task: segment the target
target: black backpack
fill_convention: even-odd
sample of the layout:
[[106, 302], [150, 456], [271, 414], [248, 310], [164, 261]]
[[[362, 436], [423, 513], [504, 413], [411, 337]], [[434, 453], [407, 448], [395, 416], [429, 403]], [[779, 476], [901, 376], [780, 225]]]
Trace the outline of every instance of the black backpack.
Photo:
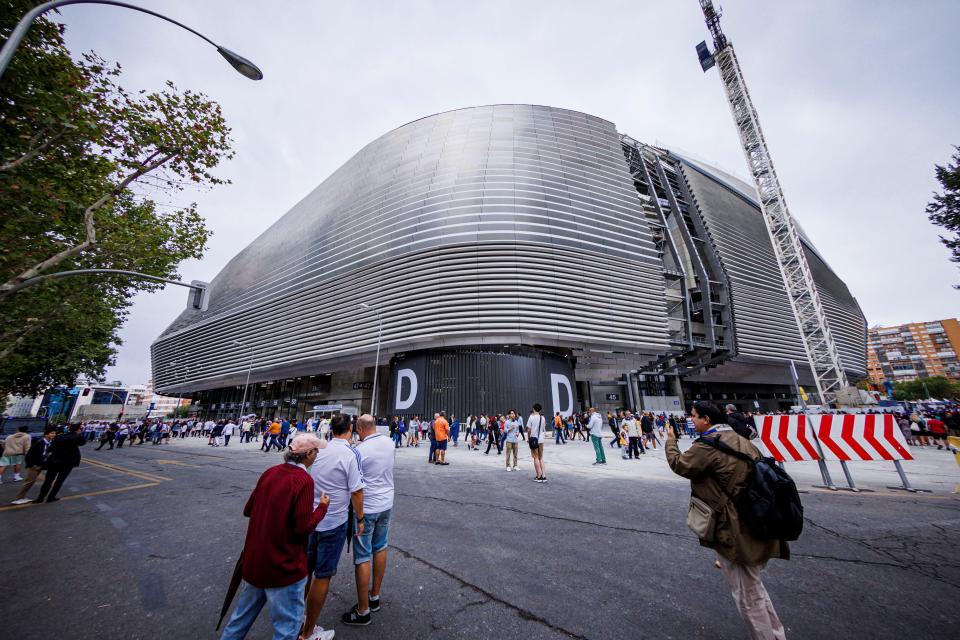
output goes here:
[[753, 468], [747, 478], [747, 485], [737, 495], [731, 495], [721, 487], [734, 504], [741, 519], [752, 534], [759, 539], [792, 541], [798, 539], [803, 529], [803, 509], [795, 483], [773, 458], [765, 457], [755, 459], [726, 445], [718, 438], [712, 439], [700, 438], [700, 441], [712, 446], [720, 451], [749, 462]]

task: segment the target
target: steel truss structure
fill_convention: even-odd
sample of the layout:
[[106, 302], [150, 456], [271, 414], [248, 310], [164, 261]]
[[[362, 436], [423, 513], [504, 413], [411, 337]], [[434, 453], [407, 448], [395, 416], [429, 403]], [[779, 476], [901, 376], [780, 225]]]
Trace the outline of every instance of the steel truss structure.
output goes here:
[[720, 29], [719, 14], [711, 0], [699, 0], [716, 49], [711, 57], [703, 43], [697, 48], [704, 71], [717, 64], [749, 168], [759, 195], [762, 212], [788, 296], [792, 306], [821, 401], [827, 403], [836, 401], [837, 393], [849, 386], [812, 273], [805, 256], [799, 233], [787, 206], [761, 127], [733, 47]]

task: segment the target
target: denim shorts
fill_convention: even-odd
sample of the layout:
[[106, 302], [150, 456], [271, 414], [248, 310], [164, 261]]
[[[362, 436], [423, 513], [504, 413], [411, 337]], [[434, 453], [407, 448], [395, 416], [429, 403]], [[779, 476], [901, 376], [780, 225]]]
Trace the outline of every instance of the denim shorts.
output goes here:
[[321, 532], [315, 531], [310, 534], [308, 546], [308, 570], [313, 572], [316, 578], [323, 578], [336, 575], [339, 561], [346, 538], [347, 528], [347, 522], [331, 530]]
[[392, 508], [379, 513], [364, 515], [364, 533], [354, 538], [353, 546], [354, 564], [359, 565], [370, 561], [373, 554], [386, 548], [388, 544], [388, 533], [392, 512]]

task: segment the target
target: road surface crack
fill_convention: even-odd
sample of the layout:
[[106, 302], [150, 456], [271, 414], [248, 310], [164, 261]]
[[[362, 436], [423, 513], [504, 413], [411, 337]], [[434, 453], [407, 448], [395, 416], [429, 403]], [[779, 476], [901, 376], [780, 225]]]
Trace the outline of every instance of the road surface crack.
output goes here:
[[[581, 635], [557, 625], [534, 613], [524, 608], [502, 599], [480, 586], [470, 582], [446, 569], [393, 544], [388, 545], [404, 557], [414, 560], [454, 580], [473, 591], [485, 597], [489, 601], [495, 602], [516, 612], [521, 618], [535, 622], [544, 626], [551, 630], [576, 640], [589, 640], [586, 636]], [[470, 604], [483, 604], [481, 602]]]

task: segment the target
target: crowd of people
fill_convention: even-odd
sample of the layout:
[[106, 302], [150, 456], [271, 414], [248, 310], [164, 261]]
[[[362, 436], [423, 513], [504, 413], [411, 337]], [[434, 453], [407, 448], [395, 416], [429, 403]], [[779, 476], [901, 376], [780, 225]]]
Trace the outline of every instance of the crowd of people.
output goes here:
[[[784, 638], [784, 631], [760, 575], [769, 559], [790, 557], [787, 541], [759, 537], [746, 525], [729, 497], [744, 489], [761, 452], [751, 441], [759, 435], [753, 413], [697, 401], [688, 414], [621, 411], [601, 413], [592, 407], [582, 414], [550, 416], [536, 403], [524, 420], [515, 410], [493, 415], [473, 414], [462, 419], [439, 410], [432, 418], [396, 416], [386, 419], [386, 433], [381, 433], [373, 415], [298, 420], [245, 416], [237, 420], [147, 420], [46, 427], [42, 436], [33, 440], [25, 427], [6, 439], [0, 462], [0, 479], [8, 466], [13, 468], [15, 482], [24, 481], [13, 503], [54, 503], [69, 473], [81, 463], [80, 447], [97, 442], [96, 449], [167, 444], [180, 438], [206, 438], [210, 447], [228, 446], [235, 435], [244, 443], [258, 441], [262, 452], [281, 451], [284, 461], [263, 473], [242, 511], [250, 521], [238, 570], [245, 588], [221, 637], [225, 640], [245, 638], [262, 608], [267, 604], [276, 637], [304, 640], [330, 640], [336, 633], [317, 624], [345, 545], [352, 545], [357, 601], [340, 619], [345, 625], [365, 626], [380, 607], [380, 592], [387, 565], [387, 550], [394, 495], [393, 471], [397, 448], [426, 446], [428, 464], [448, 467], [447, 450], [463, 443], [467, 451], [504, 456], [506, 471], [517, 471], [520, 443], [530, 449], [535, 482], [547, 483], [543, 443], [550, 437], [557, 447], [578, 440], [591, 443], [596, 465], [606, 465], [606, 449], [618, 449], [624, 459], [638, 460], [650, 450], [663, 447], [668, 465], [676, 474], [690, 479], [693, 498], [704, 504], [712, 519], [708, 533], [693, 527], [703, 546], [711, 548], [752, 637]], [[946, 436], [960, 433], [960, 417], [955, 409], [895, 415], [910, 446], [948, 448]], [[682, 453], [676, 440], [685, 436], [695, 439]], [[42, 479], [39, 495], [32, 501], [26, 493]]]

